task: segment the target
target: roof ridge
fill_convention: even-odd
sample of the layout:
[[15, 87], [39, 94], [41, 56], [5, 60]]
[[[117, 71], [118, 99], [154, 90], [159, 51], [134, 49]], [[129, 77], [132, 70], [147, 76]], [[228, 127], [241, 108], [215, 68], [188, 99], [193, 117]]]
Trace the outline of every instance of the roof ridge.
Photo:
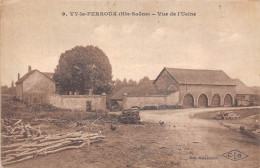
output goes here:
[[53, 72], [41, 72], [44, 73], [55, 73]]
[[23, 78], [22, 76], [17, 82], [16, 80], [16, 84], [22, 83], [24, 80], [34, 72], [37, 71], [46, 77], [54, 82], [53, 79], [52, 79], [46, 75], [42, 72], [37, 69], [33, 69], [35, 70], [30, 70], [32, 71], [28, 72], [24, 75], [23, 74]]
[[156, 81], [164, 70], [168, 72], [175, 81], [180, 84], [198, 84], [217, 85], [235, 85], [233, 80], [222, 70], [216, 70], [190, 69], [174, 68], [170, 68], [164, 67], [164, 68], [161, 72], [157, 77], [155, 81]]
[[177, 68], [163, 67], [166, 69], [173, 69], [184, 70], [188, 70], [197, 71], [195, 70], [200, 71], [198, 70], [205, 71], [221, 71], [225, 72], [223, 70], [217, 69], [219, 70], [207, 69], [193, 69], [181, 68]]

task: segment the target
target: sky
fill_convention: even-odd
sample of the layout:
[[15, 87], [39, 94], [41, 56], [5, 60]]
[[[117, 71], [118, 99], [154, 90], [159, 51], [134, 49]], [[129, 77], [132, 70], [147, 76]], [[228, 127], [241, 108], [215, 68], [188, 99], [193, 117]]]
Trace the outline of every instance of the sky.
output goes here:
[[[1, 6], [1, 85], [10, 85], [12, 80], [17, 81], [17, 73], [21, 73], [22, 77], [27, 71], [28, 65], [43, 72], [53, 72], [58, 63], [59, 58], [62, 53], [79, 45], [85, 46], [90, 45], [98, 46], [109, 58], [113, 71], [113, 78], [138, 80], [145, 76], [154, 80], [164, 67], [191, 69], [202, 69], [223, 70], [232, 78], [239, 78], [249, 86], [260, 86], [260, 3], [251, 1], [234, 1], [230, 2], [216, 1], [202, 1], [198, 2], [188, 1], [139, 1], [85, 1], [48, 0], [44, 1], [33, 0], [3, 0]], [[157, 14], [151, 16], [70, 16], [68, 12], [125, 12], [144, 12]], [[196, 16], [158, 16], [157, 12], [189, 12], [196, 13]], [[69, 16], [61, 16], [63, 11]]]

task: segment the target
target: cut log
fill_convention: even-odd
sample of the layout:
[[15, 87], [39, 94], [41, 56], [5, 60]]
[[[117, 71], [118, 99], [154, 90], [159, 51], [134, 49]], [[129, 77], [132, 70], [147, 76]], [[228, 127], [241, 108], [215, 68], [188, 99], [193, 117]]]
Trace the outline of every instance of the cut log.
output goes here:
[[[3, 151], [1, 153], [2, 157], [3, 156], [14, 153], [20, 152], [24, 152], [26, 150], [23, 148], [18, 148], [18, 149]], [[27, 151], [32, 150], [36, 150], [39, 148], [31, 148]]]
[[38, 141], [38, 143], [41, 143], [49, 141], [54, 141], [67, 138], [73, 138], [82, 137], [82, 136], [87, 138], [88, 137], [94, 136], [99, 134], [94, 133], [96, 134], [92, 133], [91, 135], [91, 133], [83, 134], [80, 132], [77, 133], [73, 133], [61, 136], [48, 136], [44, 139]]
[[13, 156], [17, 158], [20, 157], [22, 157], [30, 155], [34, 155], [38, 153], [42, 153], [41, 152], [53, 149], [60, 147], [62, 147], [70, 144], [72, 142], [70, 141], [64, 141], [64, 142], [57, 144], [56, 144], [52, 146], [50, 146], [40, 149], [28, 152], [27, 151], [17, 154], [10, 154], [10, 156]]
[[[65, 150], [72, 149], [76, 149], [80, 148], [86, 144], [84, 143], [80, 144], [82, 145], [76, 146], [68, 146], [58, 149], [52, 151], [48, 151], [41, 155], [45, 155], [58, 152]], [[33, 158], [35, 156], [30, 155], [32, 156], [27, 156], [23, 158], [16, 160], [12, 160], [15, 158], [11, 158], [11, 160], [7, 160], [3, 161], [3, 165], [7, 165], [19, 162]]]
[[[44, 155], [57, 152], [64, 150], [71, 149], [76, 149], [81, 147], [86, 144], [90, 145], [92, 143], [101, 142], [104, 138], [105, 140], [105, 136], [98, 135], [98, 133], [90, 133], [75, 132], [67, 134], [62, 134], [51, 136], [43, 136], [35, 138], [13, 139], [16, 141], [26, 141], [22, 143], [17, 143], [10, 145], [6, 146], [2, 146], [2, 153], [1, 151], [3, 165], [6, 165], [19, 162], [25, 160], [38, 156]], [[27, 125], [28, 126], [24, 127], [25, 131], [27, 132], [31, 132], [31, 127]], [[5, 136], [11, 139], [15, 137], [13, 136]]]
[[68, 146], [61, 148], [51, 151], [45, 152], [45, 155], [48, 154], [54, 153], [65, 150], [72, 149], [77, 149], [82, 147], [86, 144], [84, 143], [83, 143], [78, 146]]
[[27, 157], [16, 160], [10, 161], [3, 161], [3, 164], [4, 166], [7, 165], [19, 162], [33, 158], [35, 156], [27, 156]]

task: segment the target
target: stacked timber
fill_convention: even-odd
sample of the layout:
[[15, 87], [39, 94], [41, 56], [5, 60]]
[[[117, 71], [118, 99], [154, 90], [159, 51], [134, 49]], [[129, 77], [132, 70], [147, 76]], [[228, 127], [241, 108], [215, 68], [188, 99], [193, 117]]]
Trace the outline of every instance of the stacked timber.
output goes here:
[[239, 118], [240, 116], [236, 114], [231, 111], [227, 111], [223, 112], [219, 112], [215, 115], [214, 119], [217, 120], [233, 120]]
[[139, 109], [137, 108], [132, 108], [128, 109], [125, 109], [122, 111], [122, 115], [120, 117], [120, 122], [126, 124], [136, 124], [140, 122], [140, 120]]
[[2, 133], [1, 137], [2, 142], [1, 149], [2, 164], [5, 165], [15, 163], [32, 158], [65, 150], [71, 149], [75, 149], [80, 148], [86, 144], [90, 145], [89, 144], [103, 141], [105, 137], [96, 133], [87, 133], [77, 132], [61, 134], [48, 135], [43, 131], [39, 128], [34, 128], [29, 124], [24, 124], [22, 120], [18, 119], [5, 119], [1, 121]]
[[25, 141], [25, 138], [32, 137], [38, 137], [45, 133], [43, 132], [42, 132], [40, 128], [36, 128], [38, 129], [32, 127], [28, 124], [24, 124], [21, 119], [5, 119], [1, 121], [2, 126], [2, 141], [12, 143]]
[[15, 163], [36, 157], [58, 152], [65, 150], [72, 149], [77, 149], [82, 147], [86, 144], [90, 145], [92, 143], [103, 141], [105, 137], [97, 134], [98, 133], [89, 133], [75, 132], [77, 133], [58, 134], [54, 135], [50, 135], [35, 137], [28, 138], [25, 140], [27, 141], [14, 143], [10, 145], [5, 145], [1, 147], [2, 164], [5, 165]]

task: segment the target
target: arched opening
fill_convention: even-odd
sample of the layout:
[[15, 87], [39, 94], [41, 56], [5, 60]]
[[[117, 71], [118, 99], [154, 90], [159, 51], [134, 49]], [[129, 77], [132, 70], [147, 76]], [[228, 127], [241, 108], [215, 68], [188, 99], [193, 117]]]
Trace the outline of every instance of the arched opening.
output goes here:
[[194, 99], [192, 95], [190, 94], [188, 94], [184, 96], [183, 101], [183, 106], [186, 107], [194, 107]]
[[215, 94], [212, 98], [211, 106], [212, 105], [214, 107], [219, 107], [221, 102], [220, 96], [217, 94]]
[[198, 99], [198, 106], [201, 107], [207, 107], [208, 105], [208, 99], [206, 95], [205, 94], [201, 94]]
[[227, 94], [224, 99], [224, 106], [232, 106], [233, 105], [232, 100], [233, 100], [231, 95], [229, 94]]

